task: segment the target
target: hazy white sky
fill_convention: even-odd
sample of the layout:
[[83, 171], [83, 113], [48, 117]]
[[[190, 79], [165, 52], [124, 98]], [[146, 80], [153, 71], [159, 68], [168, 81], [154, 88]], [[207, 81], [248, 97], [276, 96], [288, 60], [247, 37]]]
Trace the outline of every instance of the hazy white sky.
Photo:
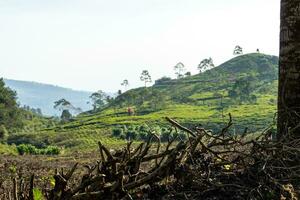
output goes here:
[[143, 85], [139, 78], [141, 70], [148, 69], [154, 80], [166, 75], [174, 77], [173, 66], [182, 61], [190, 72], [196, 73], [198, 64], [203, 58], [212, 57], [216, 65], [231, 58], [234, 46], [238, 44], [243, 47], [245, 52], [253, 52], [258, 48], [264, 53], [278, 55], [279, 43], [279, 14], [280, 0], [104, 0], [0, 0], [0, 76], [7, 78], [34, 81], [53, 84], [76, 89], [94, 91], [100, 89], [110, 92], [114, 92], [122, 88], [120, 84], [124, 78], [128, 79], [131, 87], [137, 87]]

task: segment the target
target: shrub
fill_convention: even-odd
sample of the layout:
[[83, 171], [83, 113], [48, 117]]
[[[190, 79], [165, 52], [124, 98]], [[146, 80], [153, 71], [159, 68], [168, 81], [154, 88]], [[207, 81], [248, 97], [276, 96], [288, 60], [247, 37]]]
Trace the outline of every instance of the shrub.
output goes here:
[[56, 146], [49, 146], [45, 149], [44, 150], [45, 153], [43, 154], [50, 155], [56, 155], [60, 154], [60, 148]]
[[41, 155], [39, 154], [46, 155], [58, 155], [60, 153], [60, 149], [58, 147], [54, 146], [48, 146], [48, 147], [43, 149], [39, 149], [34, 146], [30, 144], [21, 144], [17, 146], [17, 150], [20, 155], [28, 154], [31, 155]]
[[34, 134], [13, 134], [8, 137], [7, 142], [9, 144], [14, 144], [18, 145], [25, 144], [30, 144], [36, 147], [41, 148], [46, 148], [47, 144], [44, 143], [41, 138]]
[[141, 131], [139, 134], [139, 139], [145, 141], [148, 139], [148, 133], [144, 131]]
[[72, 114], [68, 111], [70, 110], [63, 110], [62, 115], [61, 113], [61, 118], [62, 122], [67, 122], [71, 120], [72, 116]]
[[123, 140], [127, 139], [126, 138], [126, 135], [125, 134], [121, 134], [119, 138]]
[[145, 125], [141, 125], [139, 128], [139, 131], [144, 131], [144, 132], [148, 130], [148, 129]]
[[17, 150], [20, 155], [29, 154], [35, 155], [37, 152], [37, 151], [36, 147], [30, 144], [21, 144], [17, 146]]
[[128, 131], [132, 131], [136, 130], [136, 126], [132, 125], [128, 126], [127, 129]]
[[34, 188], [33, 191], [34, 200], [43, 200], [44, 198], [41, 190], [37, 189], [39, 188]]
[[126, 132], [126, 139], [129, 140], [133, 140], [137, 139], [137, 135], [138, 135], [136, 131], [132, 130], [130, 132], [130, 130]]
[[120, 136], [123, 132], [123, 130], [119, 128], [116, 128], [112, 130], [112, 135], [115, 137], [120, 137]]

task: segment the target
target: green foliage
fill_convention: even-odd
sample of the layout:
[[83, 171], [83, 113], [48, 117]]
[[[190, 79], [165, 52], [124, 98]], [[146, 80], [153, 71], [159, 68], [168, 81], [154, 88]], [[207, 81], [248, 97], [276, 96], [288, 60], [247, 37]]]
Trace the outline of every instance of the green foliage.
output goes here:
[[183, 63], [181, 62], [177, 63], [174, 67], [175, 73], [178, 79], [181, 78], [185, 77], [184, 76], [183, 74], [185, 70], [185, 67]]
[[112, 131], [112, 136], [116, 137], [120, 137], [123, 133], [123, 130], [120, 128], [114, 128]]
[[138, 133], [134, 130], [128, 130], [125, 134], [125, 136], [126, 140], [131, 141], [132, 140], [136, 140], [138, 135]]
[[147, 84], [147, 83], [151, 83], [152, 81], [150, 74], [148, 71], [149, 70], [143, 70], [140, 77], [140, 80], [144, 82], [146, 88]]
[[72, 114], [68, 111], [70, 110], [63, 110], [61, 116], [62, 123], [63, 122], [67, 122], [71, 120], [72, 116]]
[[34, 200], [44, 200], [45, 199], [42, 193], [42, 191], [37, 188], [33, 188], [33, 194]]
[[95, 92], [90, 95], [90, 98], [92, 102], [93, 110], [96, 111], [98, 109], [100, 109], [104, 107], [108, 102], [107, 100], [108, 100], [107, 96], [102, 90], [98, 90], [100, 91]]
[[23, 126], [22, 118], [23, 118], [21, 111], [18, 106], [16, 101], [17, 97], [16, 92], [12, 91], [10, 88], [6, 87], [4, 82], [2, 78], [0, 80], [0, 125], [4, 125], [7, 129], [20, 128]]
[[59, 100], [54, 102], [54, 107], [55, 109], [64, 110], [70, 109], [72, 106], [72, 104], [68, 101], [65, 99], [63, 98]]
[[[147, 141], [148, 139], [152, 134], [153, 133], [157, 134], [160, 138], [161, 142], [167, 142], [172, 139], [176, 138], [178, 141], [182, 140], [186, 140], [186, 136], [184, 133], [180, 132], [178, 133], [173, 131], [170, 127], [166, 127], [162, 125], [157, 125], [150, 127], [152, 128], [145, 126], [147, 125], [141, 124], [143, 125], [134, 125], [124, 126], [121, 128], [116, 128], [112, 129], [112, 136], [115, 137], [125, 140], [129, 141], [134, 140]], [[115, 135], [114, 132], [118, 132]]]
[[35, 155], [56, 155], [60, 154], [60, 149], [58, 147], [52, 146], [48, 146], [48, 147], [43, 149], [39, 149], [34, 146], [30, 144], [22, 144], [17, 146], [17, 150], [20, 155], [26, 155], [24, 154]]
[[209, 70], [215, 67], [214, 63], [213, 62], [212, 58], [207, 58], [209, 59], [203, 59], [198, 66], [198, 69], [200, 73], [205, 72], [207, 70]]
[[56, 146], [49, 146], [45, 149], [40, 149], [40, 154], [51, 155], [56, 155], [60, 154], [60, 148]]
[[36, 154], [37, 150], [36, 147], [32, 146], [34, 145], [26, 144], [22, 144], [18, 146], [17, 147], [18, 153], [21, 155], [28, 154], [32, 154], [32, 155]]
[[139, 136], [138, 139], [143, 141], [147, 141], [148, 137], [149, 137], [148, 133], [144, 131], [140, 131], [138, 135]]
[[63, 98], [59, 100], [54, 102], [54, 108], [59, 110], [62, 111], [61, 117], [61, 121], [63, 122], [67, 122], [71, 120], [72, 116], [71, 111], [75, 112], [73, 113], [78, 113], [82, 112], [81, 108], [77, 108], [73, 106], [70, 102]]
[[18, 155], [17, 150], [15, 145], [9, 145], [0, 143], [0, 155], [17, 155], [17, 153]]

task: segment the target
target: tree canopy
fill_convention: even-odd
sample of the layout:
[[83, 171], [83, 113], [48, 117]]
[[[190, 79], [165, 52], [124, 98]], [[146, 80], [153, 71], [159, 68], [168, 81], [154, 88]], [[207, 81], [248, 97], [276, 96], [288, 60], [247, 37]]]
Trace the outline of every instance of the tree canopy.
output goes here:
[[181, 62], [177, 63], [174, 67], [175, 73], [178, 79], [183, 77], [183, 74], [185, 71], [186, 70], [184, 64]]
[[233, 55], [239, 55], [243, 54], [243, 48], [241, 46], [237, 45], [238, 46], [235, 46], [233, 53]]
[[140, 77], [140, 80], [144, 82], [145, 84], [145, 88], [147, 85], [147, 83], [151, 83], [152, 81], [150, 74], [148, 70], [143, 70]]
[[198, 66], [198, 69], [200, 73], [205, 72], [203, 71], [209, 70], [215, 67], [214, 62], [213, 64], [213, 59], [211, 58], [207, 58], [209, 59], [203, 59]]
[[2, 125], [8, 129], [14, 128], [18, 128], [22, 127], [22, 121], [21, 110], [20, 110], [16, 101], [17, 100], [17, 96], [16, 92], [5, 86], [5, 84], [2, 78], [0, 80], [0, 125]]
[[103, 107], [107, 104], [108, 100], [108, 96], [101, 90], [100, 90], [96, 92], [95, 92], [90, 95], [90, 98], [92, 102], [93, 110], [96, 110]]

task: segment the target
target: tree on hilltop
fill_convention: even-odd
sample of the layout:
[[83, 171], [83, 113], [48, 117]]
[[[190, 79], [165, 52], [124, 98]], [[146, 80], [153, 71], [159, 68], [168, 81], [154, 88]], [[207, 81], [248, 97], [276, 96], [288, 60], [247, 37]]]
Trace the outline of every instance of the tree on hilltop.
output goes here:
[[185, 71], [186, 70], [184, 64], [181, 62], [177, 63], [174, 67], [175, 73], [176, 74], [178, 79], [183, 77], [184, 75], [183, 74]]
[[233, 55], [242, 55], [243, 53], [243, 48], [241, 46], [237, 45], [238, 46], [235, 46], [233, 53]]
[[215, 67], [214, 63], [213, 62], [212, 58], [207, 58], [209, 59], [203, 59], [198, 66], [198, 69], [200, 73], [202, 73], [207, 70], [209, 70]]
[[123, 86], [124, 86], [124, 91], [126, 91], [128, 86], [129, 86], [129, 81], [127, 79], [123, 80], [124, 81], [120, 84]]
[[140, 77], [140, 80], [144, 82], [146, 88], [147, 84], [147, 83], [151, 83], [152, 81], [151, 77], [148, 71], [149, 70], [143, 70]]

